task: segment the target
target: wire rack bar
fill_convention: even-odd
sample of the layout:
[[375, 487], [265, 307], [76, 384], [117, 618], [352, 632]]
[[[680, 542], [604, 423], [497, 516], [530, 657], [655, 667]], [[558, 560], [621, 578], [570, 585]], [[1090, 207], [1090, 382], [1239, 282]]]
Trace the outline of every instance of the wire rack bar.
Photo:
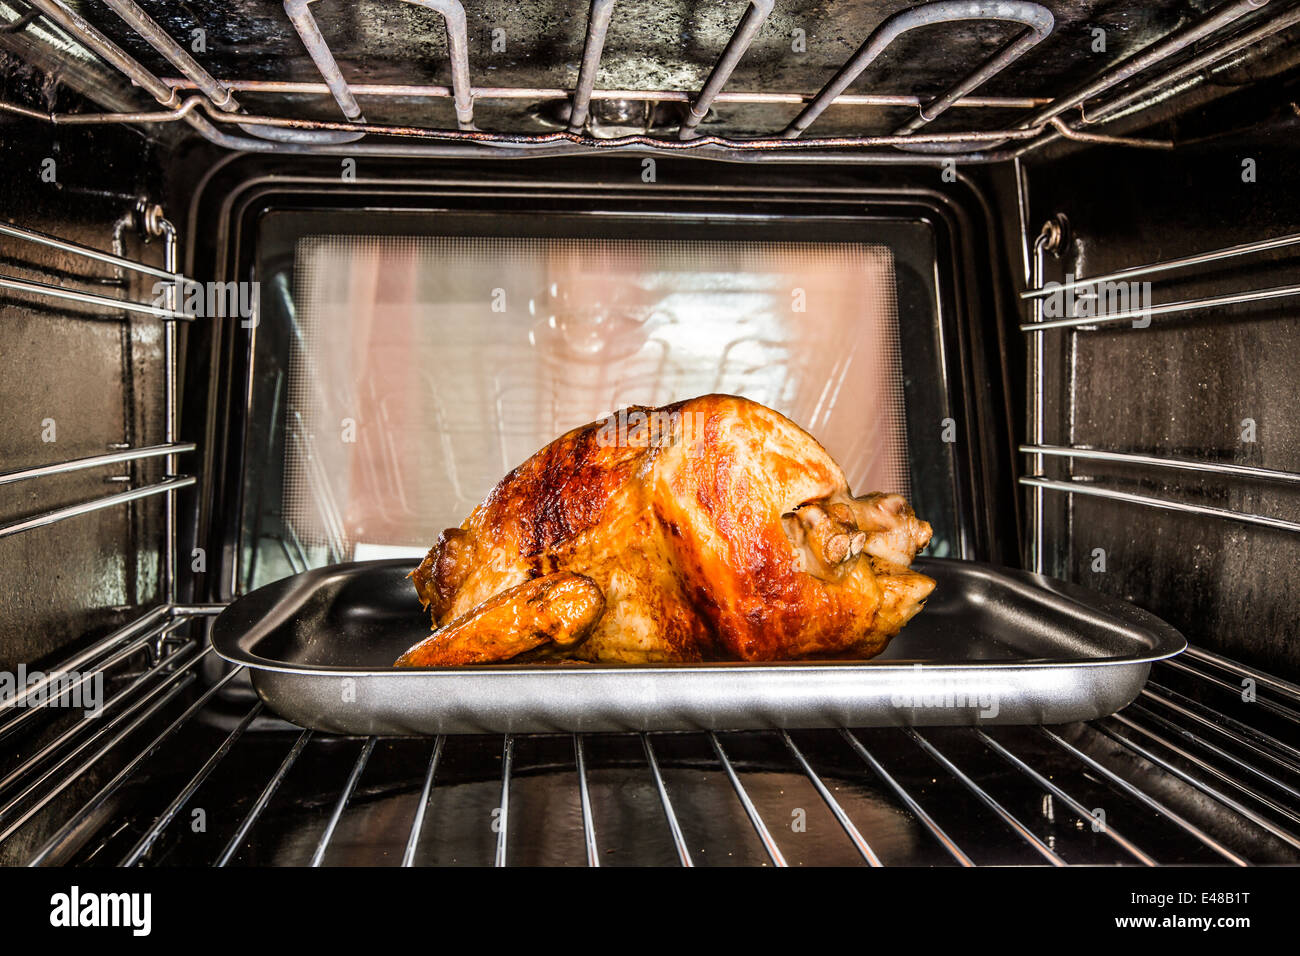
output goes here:
[[1142, 696], [1172, 711], [1206, 729], [1216, 732], [1265, 759], [1296, 774], [1300, 774], [1300, 749], [1177, 692], [1150, 679], [1142, 692]]
[[679, 139], [686, 140], [695, 136], [695, 127], [705, 118], [711, 105], [726, 83], [773, 9], [774, 0], [751, 0], [737, 27], [698, 95], [691, 105], [679, 131]]
[[[1096, 819], [1091, 811], [1048, 778], [1034, 769], [982, 729], [977, 727], [973, 731], [984, 744], [1031, 779], [1041, 788], [1068, 806], [1083, 823], [1094, 825]], [[1100, 828], [1108, 837], [1138, 861], [1147, 866], [1154, 866], [1158, 865], [1156, 860], [1108, 825], [1104, 825]]]
[[1260, 685], [1268, 687], [1300, 703], [1300, 686], [1236, 661], [1234, 661], [1201, 647], [1191, 646], [1183, 655], [1225, 670], [1237, 675], [1249, 678]]
[[1020, 324], [1019, 328], [1024, 332], [1035, 333], [1050, 329], [1063, 328], [1074, 328], [1134, 320], [1145, 320], [1153, 316], [1211, 309], [1300, 295], [1300, 285], [1290, 285], [1266, 289], [1158, 304], [1132, 309], [1058, 319], [1048, 319]]
[[60, 680], [52, 693], [48, 693], [35, 703], [24, 707], [0, 728], [0, 737], [6, 736], [50, 707], [58, 700], [64, 699], [112, 668], [183, 625], [184, 621], [166, 621], [134, 638], [93, 669], [74, 677], [69, 674], [64, 675], [70, 678], [67, 682]]
[[1189, 25], [1152, 44], [1108, 70], [1092, 81], [1058, 99], [1026, 120], [1022, 125], [1026, 127], [1040, 125], [1076, 106], [1152, 67], [1191, 45], [1265, 5], [1269, 0], [1236, 0], [1222, 6], [1198, 22]]
[[975, 867], [974, 863], [912, 796], [884, 767], [866, 747], [847, 729], [841, 729], [840, 733], [850, 746], [869, 767], [904, 803], [913, 814], [959, 864], [965, 867]]
[[[792, 151], [811, 162], [942, 162], [943, 158], [915, 155], [832, 152], [831, 148], [890, 146], [942, 145], [958, 149], [999, 146], [1010, 140], [1031, 140], [1040, 130], [945, 132], [926, 132], [903, 135], [844, 135], [791, 141], [779, 138], [732, 138], [711, 134], [678, 141], [638, 133], [609, 138], [582, 137], [567, 130], [533, 134], [451, 130], [430, 127], [224, 113], [212, 110], [205, 97], [188, 97], [177, 110], [129, 113], [71, 113], [43, 114], [0, 100], [0, 109], [58, 125], [171, 123], [183, 118], [193, 119], [198, 108], [218, 124], [286, 131], [340, 131], [349, 133], [349, 142], [366, 133], [433, 141], [426, 145], [398, 144], [358, 144], [337, 153], [323, 145], [304, 151], [320, 155], [445, 156], [475, 155], [495, 159], [584, 154], [594, 149], [609, 151], [634, 148], [676, 153], [687, 152], [714, 159], [747, 156], [753, 161], [778, 160]], [[276, 150], [276, 144], [262, 143], [214, 131], [217, 145], [263, 152]], [[297, 154], [296, 146], [312, 146], [286, 138], [279, 150]], [[1106, 142], [1146, 146], [1145, 141], [1106, 137]], [[987, 162], [995, 158], [992, 154], [966, 155], [968, 162]]]
[[[350, 132], [346, 134], [285, 134], [268, 137], [264, 131], [253, 137], [231, 136], [220, 131], [204, 116], [193, 111], [199, 102], [211, 104], [206, 98], [195, 98], [190, 104], [178, 106], [177, 91], [168, 87], [154, 74], [145, 68], [89, 22], [65, 0], [31, 0], [31, 4], [40, 10], [44, 16], [64, 29], [82, 45], [112, 65], [169, 111], [171, 121], [183, 120], [211, 143], [230, 149], [295, 152], [346, 148], [369, 152], [365, 147], [349, 147], [363, 134]], [[215, 110], [216, 115], [229, 118], [243, 127], [242, 117], [234, 117], [220, 110]], [[39, 115], [32, 111], [21, 111], [28, 115]], [[134, 119], [122, 119], [121, 122], [138, 122]], [[272, 137], [279, 142], [267, 142]]]
[[568, 129], [578, 135], [585, 128], [589, 115], [589, 110], [600, 60], [613, 11], [614, 0], [592, 0], [590, 8], [582, 58], [577, 81], [572, 97]]
[[[180, 676], [175, 684], [163, 685], [166, 689], [160, 696], [72, 773], [57, 780], [52, 789], [39, 797], [28, 809], [6, 826], [0, 834], [0, 842], [6, 840], [75, 781], [87, 770], [168, 704], [196, 678], [191, 672], [179, 672]], [[22, 799], [28, 796], [42, 783], [53, 776], [63, 765], [62, 760], [0, 811], [0, 819]], [[74, 756], [103, 734], [93, 737], [69, 756]], [[103, 733], [110, 731], [115, 724], [104, 729]]]
[[[73, 725], [26, 757], [0, 780], [0, 793], [2, 793], [37, 767], [47, 759], [95, 725], [89, 721], [82, 721]], [[114, 713], [119, 704], [130, 699], [137, 690], [154, 681], [165, 671], [159, 666], [144, 671], [102, 704], [101, 716]], [[176, 663], [170, 657], [166, 663]]]
[[184, 277], [144, 263], [56, 237], [34, 230], [6, 223], [0, 221], [0, 234], [114, 266], [118, 268], [173, 282], [184, 279]]
[[401, 863], [402, 867], [411, 867], [414, 862], [415, 854], [420, 838], [438, 766], [445, 744], [445, 735], [438, 735], [435, 739], [424, 781], [419, 802], [415, 812]]
[[462, 4], [457, 0], [402, 0], [435, 11], [444, 18], [452, 81], [453, 97], [458, 126], [461, 130], [474, 130], [473, 101], [468, 60], [468, 47], [466, 18]]
[[970, 19], [1012, 21], [1025, 25], [1029, 30], [940, 97], [922, 109], [920, 117], [922, 123], [931, 121], [963, 95], [975, 89], [1047, 36], [1055, 23], [1051, 12], [1038, 4], [1013, 0], [998, 2], [942, 0], [895, 13], [880, 24], [870, 35], [854, 55], [785, 129], [781, 135], [787, 139], [796, 139], [817, 119], [830, 103], [838, 97], [901, 35], [912, 30], [941, 23]]
[[786, 867], [787, 863], [776, 842], [757, 810], [735, 771], [714, 732], [709, 732], [709, 740], [718, 759], [757, 834], [773, 864], [778, 867]]
[[1300, 244], [1300, 232], [1227, 247], [1182, 257], [1167, 259], [1119, 270], [1090, 278], [1079, 278], [1047, 288], [1030, 289], [1020, 294], [1021, 299], [1034, 299], [1055, 293], [1110, 282], [1123, 281], [1142, 276], [1269, 251], [1286, 248]]
[[497, 840], [494, 864], [497, 868], [507, 866], [510, 780], [512, 772], [514, 741], [512, 735], [506, 734], [503, 742], [501, 795], [496, 822], [497, 830]]
[[310, 14], [309, 5], [315, 0], [286, 0], [284, 7], [289, 20], [294, 27], [344, 116], [350, 121], [363, 119], [363, 113], [349, 85], [343, 77], [314, 17]]
[[1055, 491], [1116, 500], [1161, 509], [1227, 519], [1293, 532], [1300, 532], [1300, 523], [1277, 518], [1215, 507], [1175, 501], [1111, 489], [1077, 481], [1061, 481], [1043, 478], [1038, 475], [1019, 478], [1019, 484]]
[[115, 310], [149, 315], [170, 320], [193, 321], [194, 317], [179, 311], [77, 290], [68, 289], [46, 283], [9, 276], [0, 275], [0, 288]]
[[[169, 606], [164, 605], [153, 608], [129, 623], [115, 630], [101, 640], [65, 660], [46, 672], [43, 678], [33, 683], [24, 691], [0, 703], [0, 712], [21, 708], [38, 693], [44, 693], [53, 684], [105, 654], [143, 629], [152, 628], [169, 617]], [[0, 726], [0, 735], [5, 731]]]
[[1300, 484], [1300, 473], [1275, 470], [1229, 463], [1222, 463], [1191, 459], [1159, 456], [1133, 452], [1085, 448], [1074, 446], [1037, 445], [1021, 445], [1018, 450], [1026, 454], [1051, 456], [1082, 460], [1101, 461], [1157, 467], [1179, 470], [1196, 471], [1249, 479]]
[[1181, 64], [1173, 71], [1128, 93], [1108, 101], [1083, 119], [1085, 123], [1104, 122], [1119, 118], [1121, 110], [1129, 104], [1142, 101], [1169, 85], [1191, 77], [1227, 56], [1300, 22], [1300, 8], [1295, 8], [1202, 53]]
[[[56, 847], [60, 845], [76, 828], [80, 820], [90, 816], [108, 801], [149, 757], [154, 753], [214, 696], [232, 680], [243, 672], [243, 667], [237, 667], [229, 672], [205, 691], [133, 758], [52, 837], [46, 845], [34, 856], [29, 865], [40, 865]], [[210, 647], [194, 658], [196, 663], [211, 651]]]
[[[1175, 659], [1169, 659], [1159, 662], [1163, 665], [1189, 674], [1206, 683], [1221, 689], [1240, 700], [1243, 689], [1241, 684], [1236, 685], [1199, 670]], [[1294, 723], [1300, 723], [1300, 712], [1263, 697], [1257, 697], [1252, 705], [1265, 709]]]
[[965, 95], [984, 83], [1024, 55], [1050, 34], [1054, 26], [1054, 16], [1043, 7], [1031, 3], [995, 4], [995, 13], [988, 19], [1003, 19], [1023, 24], [1028, 28], [1007, 43], [979, 69], [918, 110], [918, 115], [895, 131], [901, 134], [912, 133], [931, 122]]
[[252, 828], [281, 785], [313, 734], [312, 730], [303, 730], [299, 735], [281, 763], [261, 792], [245, 817], [214, 863], [216, 867], [225, 867], [236, 853]]
[[82, 470], [194, 451], [197, 445], [190, 442], [175, 442], [123, 450], [50, 464], [0, 473], [0, 485], [26, 480], [64, 474]]
[[1055, 866], [1065, 866], [1066, 862], [1060, 857], [990, 794], [980, 786], [928, 740], [911, 728], [905, 728], [905, 732], [923, 749], [984, 804], [996, 814], [1019, 836], [1049, 862]]
[[122, 859], [118, 865], [125, 867], [134, 866], [149, 852], [153, 845], [192, 796], [230, 752], [252, 722], [262, 712], [263, 704], [259, 699], [250, 709], [217, 749], [206, 761]]
[[[1300, 837], [1261, 815], [1202, 779], [1181, 769], [1171, 762], [1157, 755], [1128, 736], [1119, 733], [1104, 724], [1093, 722], [1093, 726], [1112, 739], [1177, 777], [1204, 794], [1221, 803], [1294, 848], [1300, 849]], [[1112, 715], [1111, 719], [1163, 746], [1195, 766], [1246, 793], [1275, 812], [1297, 822], [1300, 818], [1285, 808], [1236, 782], [1221, 771], [1158, 734], [1120, 715]]]
[[878, 867], [883, 865], [867, 841], [811, 766], [785, 730], [780, 730], [780, 735], [788, 750], [797, 761], [808, 778], [862, 857], [870, 866]]
[[[175, 322], [166, 322], [163, 329], [164, 344], [163, 365], [164, 439], [167, 444], [174, 444], [178, 437], [178, 401], [179, 361], [177, 332]], [[176, 603], [178, 570], [177, 547], [178, 531], [176, 486], [171, 486], [164, 495], [164, 536], [160, 575], [162, 592], [169, 603]], [[177, 230], [169, 221], [160, 216], [155, 224], [158, 234], [163, 238], [165, 267], [171, 271], [178, 271], [179, 242]], [[174, 283], [164, 287], [164, 303], [169, 309], [176, 310], [179, 287]], [[180, 471], [179, 458], [174, 452], [165, 458], [165, 467], [168, 475], [176, 475]]]
[[1204, 845], [1229, 861], [1239, 866], [1250, 866], [1249, 861], [1234, 852], [1181, 815], [1109, 769], [1050, 729], [1044, 726], [1039, 728], [1040, 732], [1066, 752], [1070, 754], [1100, 775], [1111, 785], [1141, 803], [1149, 809], [1173, 822]]
[[155, 21], [132, 0], [105, 0], [106, 5], [158, 52], [197, 86], [218, 109], [237, 112], [240, 108], [231, 91], [216, 80], [178, 43]]
[[[1045, 402], [1045, 344], [1043, 336], [1035, 336], [1030, 343], [1028, 359], [1031, 396], [1029, 411], [1029, 437], [1033, 444], [1042, 445], [1046, 443]], [[1044, 522], [1045, 496], [1043, 489], [1034, 487], [1028, 496], [1027, 548], [1029, 568], [1040, 575], [1045, 572]], [[1034, 287], [1038, 288], [1044, 285], [1045, 256], [1049, 243], [1059, 242], [1059, 232], [1054, 222], [1050, 221], [1042, 227], [1033, 244], [1031, 280]], [[1042, 455], [1030, 455], [1030, 467], [1035, 474], [1042, 474], [1045, 467]], [[1035, 321], [1042, 321], [1044, 303], [1032, 302], [1029, 307]], [[1017, 189], [1024, 189], [1021, 183]]]
[[[197, 656], [184, 662], [183, 666], [169, 673], [156, 668], [148, 673], [149, 681], [139, 681], [126, 690], [134, 690], [146, 683], [157, 682], [141, 696], [34, 779], [0, 808], [0, 821], [6, 821], [28, 798], [33, 796], [47, 781], [54, 781], [54, 786], [18, 817], [8, 824], [0, 836], [0, 842], [8, 837], [129, 735], [152, 716], [196, 677], [190, 665], [197, 661]], [[56, 751], [43, 749], [18, 768], [24, 775]], [[96, 750], [82, 763], [62, 777], [57, 777], [82, 754], [105, 738], [110, 738], [108, 743]], [[73, 736], [66, 736], [58, 742], [67, 744]]]
[[581, 734], [573, 734], [575, 762], [579, 783], [580, 802], [583, 822], [584, 841], [588, 865], [592, 867], [600, 867], [600, 861], [594, 825], [587, 775], [583, 740]]
[[681, 865], [685, 867], [693, 867], [693, 861], [664, 782], [659, 764], [648, 735], [643, 733], [640, 736], [647, 762], [654, 779], [660, 800]]
[[[437, 12], [444, 19], [451, 68], [453, 97], [458, 127], [462, 130], [473, 130], [473, 99], [469, 75], [467, 29], [464, 10], [458, 0], [401, 0]], [[317, 0], [285, 0], [284, 7], [290, 20], [344, 115], [350, 121], [362, 121], [362, 112], [310, 10], [310, 4]]]
[[[1228, 762], [1242, 771], [1288, 794], [1293, 800], [1300, 801], [1300, 789], [1257, 767], [1243, 759], [1202, 738], [1196, 736], [1167, 718], [1153, 712], [1141, 704], [1132, 703], [1123, 713], [1114, 714], [1114, 719], [1148, 736], [1181, 754], [1181, 750], [1131, 721], [1131, 716], [1139, 716], [1158, 725], [1163, 729]], [[1244, 790], [1251, 791], [1216, 769], [1206, 765], [1205, 769]], [[1278, 809], [1300, 825], [1300, 818], [1285, 808]], [[1267, 802], [1261, 795], [1261, 801]], [[1189, 756], [1189, 760], [1196, 760]]]
[[215, 617], [224, 611], [229, 604], [223, 603], [207, 603], [203, 604], [171, 604], [170, 609], [174, 616], [187, 618], [200, 617]]
[[[454, 95], [450, 87], [434, 84], [406, 84], [352, 83], [348, 86], [356, 95], [383, 98], [449, 98]], [[471, 89], [475, 100], [526, 100], [531, 101], [568, 100], [576, 91], [555, 87], [475, 87]], [[234, 79], [223, 81], [224, 85], [237, 92], [243, 92], [330, 95], [329, 87], [322, 82]], [[680, 90], [600, 88], [590, 90], [589, 101], [608, 100], [631, 100], [690, 103], [697, 94]], [[804, 105], [812, 98], [803, 94], [759, 91], [729, 91], [724, 89], [717, 94], [713, 103], [788, 105]], [[911, 94], [843, 93], [831, 103], [837, 106], [886, 106], [919, 108], [927, 102], [926, 98]], [[953, 108], [998, 109], [1031, 109], [1051, 102], [1050, 97], [964, 96], [952, 104]], [[196, 85], [182, 77], [166, 77], [161, 82], [176, 90], [196, 90]]]
[[32, 517], [0, 526], [0, 538], [6, 537], [53, 524], [59, 521], [190, 486], [196, 484], [196, 478], [192, 476], [168, 477], [160, 482], [46, 512]]
[[[47, 841], [28, 863], [32, 866], [41, 865], [76, 829], [80, 822], [102, 806], [161, 745], [196, 713], [233, 678], [243, 671], [242, 667], [231, 671], [202, 694], [147, 745], [129, 761]], [[138, 727], [195, 678], [197, 665], [211, 653], [212, 649], [208, 647], [196, 655], [161, 683], [159, 689], [175, 680], [175, 685], [156, 704], [143, 714], [96, 755], [96, 759]], [[61, 781], [60, 788], [84, 772], [84, 767], [74, 776]]]
[[347, 780], [313, 854], [310, 865], [315, 868], [321, 866], [333, 835], [362, 774], [374, 748], [377, 738], [372, 736], [367, 738], [354, 764]]

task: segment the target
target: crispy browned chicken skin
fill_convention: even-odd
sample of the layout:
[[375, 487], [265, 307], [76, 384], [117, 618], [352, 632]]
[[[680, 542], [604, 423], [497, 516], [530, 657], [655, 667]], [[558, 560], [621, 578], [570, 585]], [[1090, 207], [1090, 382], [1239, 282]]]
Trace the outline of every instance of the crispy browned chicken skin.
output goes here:
[[459, 529], [447, 529], [411, 576], [438, 629], [397, 661], [398, 667], [564, 658], [605, 662], [773, 661], [815, 657], [873, 657], [921, 607], [935, 582], [907, 567], [932, 534], [899, 495], [852, 497], [841, 469], [815, 439], [777, 412], [741, 397], [709, 395], [656, 409], [635, 408], [564, 434], [507, 475]]

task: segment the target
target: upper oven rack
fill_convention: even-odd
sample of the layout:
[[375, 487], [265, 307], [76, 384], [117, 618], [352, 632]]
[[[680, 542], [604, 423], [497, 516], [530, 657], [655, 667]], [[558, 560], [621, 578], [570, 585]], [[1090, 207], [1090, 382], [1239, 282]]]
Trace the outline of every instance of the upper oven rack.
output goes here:
[[[880, 23], [846, 64], [813, 96], [782, 92], [740, 92], [723, 89], [771, 12], [774, 0], [751, 0], [700, 90], [597, 90], [595, 80], [615, 0], [591, 0], [581, 63], [572, 89], [472, 86], [465, 11], [459, 0], [402, 0], [437, 12], [444, 21], [451, 67], [451, 85], [349, 83], [309, 8], [317, 0], [284, 0], [285, 13], [321, 75], [321, 83], [217, 78], [133, 0], [104, 0], [117, 16], [182, 75], [162, 78], [144, 67], [65, 0], [26, 0], [35, 12], [143, 88], [164, 108], [156, 111], [52, 114], [0, 101], [0, 109], [56, 124], [122, 123], [148, 125], [184, 122], [212, 143], [231, 149], [339, 155], [534, 157], [623, 149], [644, 153], [687, 153], [705, 158], [756, 161], [798, 157], [814, 161], [941, 163], [954, 160], [980, 162], [1020, 157], [1060, 139], [1171, 149], [1170, 141], [1113, 136], [1091, 129], [1139, 112], [1198, 86], [1202, 71], [1300, 21], [1300, 8], [1284, 9], [1272, 16], [1258, 13], [1271, 0], [1233, 0], [1113, 64], [1094, 78], [1059, 96], [978, 97], [976, 90], [1052, 34], [1055, 19], [1046, 7], [1024, 0], [940, 0], [897, 12]], [[972, 21], [1010, 22], [1020, 28], [995, 54], [935, 96], [886, 93], [848, 93], [849, 85], [900, 36], [918, 28]], [[647, 104], [680, 103], [686, 108], [673, 135], [638, 134], [601, 138], [591, 133], [591, 104], [598, 99]], [[473, 122], [476, 101], [568, 101], [567, 128], [547, 133], [478, 130]], [[803, 109], [791, 123], [764, 136], [705, 135], [698, 129], [713, 104], [799, 104]], [[886, 135], [807, 136], [803, 134], [830, 104], [912, 107], [913, 118]], [[450, 99], [455, 107], [456, 129], [367, 122], [358, 97], [381, 104], [398, 96]], [[247, 113], [237, 100], [242, 92], [331, 95], [343, 117], [338, 121]], [[951, 108], [974, 110], [994, 108], [1027, 111], [1028, 117], [995, 130], [928, 132], [924, 127]], [[15, 12], [8, 28], [27, 29], [40, 20]], [[1103, 100], [1105, 94], [1143, 76], [1148, 82]], [[1218, 41], [1182, 62], [1177, 55], [1205, 41]], [[1231, 36], [1229, 28], [1254, 13], [1247, 30]]]
[[[143, 447], [115, 446], [110, 452], [0, 473], [0, 485], [52, 477], [77, 471], [162, 457], [166, 474], [159, 481], [0, 524], [0, 539], [79, 516], [161, 494], [165, 497], [165, 544], [160, 579], [165, 604], [147, 613], [121, 632], [124, 640], [133, 627], [152, 620], [151, 615], [166, 611], [176, 603], [177, 520], [175, 492], [197, 483], [196, 477], [179, 473], [179, 455], [196, 450], [195, 443], [178, 441], [177, 383], [178, 369], [176, 322], [194, 319], [179, 306], [178, 295], [190, 282], [178, 270], [178, 235], [173, 225], [163, 217], [161, 208], [143, 203], [136, 213], [145, 232], [163, 239], [163, 268], [0, 221], [0, 235], [36, 246], [60, 251], [162, 281], [162, 305], [152, 304], [87, 292], [9, 275], [0, 275], [0, 289], [126, 313], [138, 313], [156, 317], [163, 323], [163, 373], [164, 441]], [[19, 705], [21, 698], [5, 702], [5, 709]]]
[[[1033, 242], [1031, 287], [1019, 296], [1029, 305], [1030, 319], [1018, 328], [1031, 338], [1029, 354], [1030, 410], [1030, 442], [1018, 448], [1030, 461], [1030, 473], [1017, 480], [1029, 489], [1029, 565], [1044, 574], [1044, 491], [1103, 498], [1149, 508], [1224, 519], [1296, 533], [1300, 532], [1300, 521], [1251, 511], [1235, 510], [1121, 490], [1073, 473], [1076, 463], [1095, 462], [1219, 476], [1226, 481], [1265, 482], [1300, 488], [1300, 473], [1233, 463], [1154, 454], [1133, 450], [1049, 443], [1046, 439], [1044, 337], [1055, 330], [1071, 336], [1129, 321], [1148, 324], [1153, 316], [1176, 315], [1300, 296], [1300, 284], [1294, 283], [1163, 303], [1146, 303], [1134, 308], [1107, 310], [1108, 288], [1147, 276], [1163, 276], [1201, 266], [1245, 259], [1300, 247], [1300, 232], [1133, 266], [1091, 277], [1050, 284], [1044, 281], [1044, 259], [1050, 247], [1060, 241], [1059, 225], [1049, 221]], [[1046, 297], [1068, 293], [1100, 303], [1085, 314], [1049, 319], [1043, 314]], [[1063, 481], [1046, 474], [1047, 458], [1064, 459], [1072, 472]]]

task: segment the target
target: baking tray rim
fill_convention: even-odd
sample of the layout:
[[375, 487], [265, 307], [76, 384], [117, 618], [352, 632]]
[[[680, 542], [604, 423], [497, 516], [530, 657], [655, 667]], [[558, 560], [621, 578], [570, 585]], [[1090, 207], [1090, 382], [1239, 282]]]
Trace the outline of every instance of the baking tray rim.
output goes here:
[[[569, 662], [397, 668], [350, 665], [305, 665], [265, 658], [243, 648], [242, 643], [257, 643], [253, 638], [268, 627], [274, 616], [268, 615], [248, 630], [229, 637], [219, 626], [222, 618], [238, 601], [238, 597], [214, 619], [209, 641], [218, 656], [229, 663], [260, 671], [319, 677], [347, 676], [385, 678], [427, 676], [495, 675], [530, 678], [540, 674], [591, 675], [595, 677], [612, 674], [675, 675], [724, 671], [759, 672], [831, 672], [852, 669], [908, 673], [919, 667], [928, 672], [981, 670], [1001, 672], [1022, 669], [1043, 669], [1115, 667], [1149, 664], [1182, 654], [1190, 645], [1182, 633], [1156, 615], [1125, 601], [1077, 585], [1030, 572], [962, 559], [930, 558], [915, 562], [923, 567], [930, 561], [952, 561], [973, 570], [993, 572], [1005, 583], [1015, 582], [1027, 587], [1038, 587], [1068, 597], [1070, 591], [1080, 591], [1115, 603], [1130, 616], [1138, 618], [1154, 640], [1155, 647], [1144, 653], [1120, 656], [966, 660], [962, 661], [875, 660], [744, 662], [726, 661], [673, 664], [605, 664]], [[311, 578], [340, 574], [361, 566], [400, 565], [405, 558], [335, 564], [317, 568], [263, 586], [271, 587], [292, 579], [305, 583]], [[283, 608], [281, 617], [293, 609]]]

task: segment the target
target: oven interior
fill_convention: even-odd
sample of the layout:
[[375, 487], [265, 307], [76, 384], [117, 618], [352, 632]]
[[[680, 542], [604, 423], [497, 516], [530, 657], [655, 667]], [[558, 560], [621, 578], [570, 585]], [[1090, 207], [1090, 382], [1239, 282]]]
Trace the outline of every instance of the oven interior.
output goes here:
[[[1275, 0], [962, 4], [659, 3], [239, 2], [0, 1], [0, 149], [9, 186], [0, 200], [0, 568], [0, 667], [14, 686], [0, 703], [0, 862], [90, 865], [691, 865], [1255, 864], [1300, 862], [1300, 629], [1296, 618], [1300, 480], [1297, 94], [1300, 5]], [[1036, 570], [1122, 598], [1159, 615], [1188, 636], [1190, 651], [1155, 666], [1140, 699], [1113, 717], [1063, 726], [358, 738], [303, 731], [276, 718], [206, 643], [213, 617], [238, 594], [311, 567], [369, 557], [418, 555], [515, 464], [558, 432], [630, 403], [654, 404], [711, 390], [741, 393], [789, 413], [823, 438], [855, 482], [904, 493], [937, 531], [931, 553]], [[94, 688], [102, 710], [91, 719], [66, 700]]]

